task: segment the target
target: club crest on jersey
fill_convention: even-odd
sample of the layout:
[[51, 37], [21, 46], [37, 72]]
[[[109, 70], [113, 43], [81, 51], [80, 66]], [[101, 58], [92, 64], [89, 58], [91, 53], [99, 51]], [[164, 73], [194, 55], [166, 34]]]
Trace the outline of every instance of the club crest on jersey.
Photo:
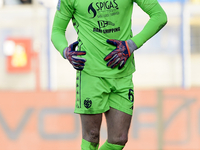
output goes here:
[[88, 110], [92, 105], [92, 100], [91, 102], [90, 98], [86, 98], [84, 101], [84, 105]]

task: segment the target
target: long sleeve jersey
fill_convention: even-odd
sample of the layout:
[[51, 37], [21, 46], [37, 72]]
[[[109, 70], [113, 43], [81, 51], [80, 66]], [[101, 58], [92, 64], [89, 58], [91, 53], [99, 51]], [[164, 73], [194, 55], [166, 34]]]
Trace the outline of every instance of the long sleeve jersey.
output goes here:
[[[63, 57], [63, 52], [66, 47], [68, 47], [68, 43], [65, 36], [65, 32], [69, 22], [72, 18], [73, 25], [77, 33], [78, 37], [77, 42], [79, 40], [78, 51], [86, 51], [86, 55], [79, 57], [83, 57], [87, 60], [84, 67], [83, 71], [91, 75], [102, 77], [113, 78], [117, 78], [129, 75], [135, 71], [135, 67], [134, 54], [132, 54], [128, 60], [123, 68], [119, 70], [118, 67], [112, 69], [106, 66], [107, 62], [103, 60], [108, 54], [116, 48], [115, 46], [111, 45], [106, 42], [107, 39], [126, 40], [131, 39], [137, 46], [139, 48], [148, 40], [153, 36], [166, 24], [167, 20], [166, 14], [160, 5], [156, 0], [59, 0], [56, 13], [54, 19], [52, 31], [51, 39], [55, 47], [61, 54]], [[133, 36], [131, 28], [132, 24], [132, 12], [134, 3], [136, 3], [142, 10], [148, 14], [150, 18], [144, 27], [143, 30], [136, 35]]]

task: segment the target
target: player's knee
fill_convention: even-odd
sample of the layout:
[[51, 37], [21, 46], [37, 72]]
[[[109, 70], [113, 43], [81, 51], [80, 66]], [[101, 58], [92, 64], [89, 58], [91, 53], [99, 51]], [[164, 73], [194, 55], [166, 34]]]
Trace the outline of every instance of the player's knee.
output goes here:
[[118, 138], [117, 144], [120, 145], [125, 145], [127, 143], [128, 139], [129, 138], [125, 135], [123, 135], [119, 137]]
[[88, 136], [90, 140], [90, 141], [94, 142], [99, 141], [99, 130], [97, 129], [91, 129], [90, 131], [89, 129]]
[[120, 136], [113, 137], [111, 141], [112, 144], [123, 145], [125, 145], [126, 144], [128, 140], [128, 136], [126, 135], [118, 135]]

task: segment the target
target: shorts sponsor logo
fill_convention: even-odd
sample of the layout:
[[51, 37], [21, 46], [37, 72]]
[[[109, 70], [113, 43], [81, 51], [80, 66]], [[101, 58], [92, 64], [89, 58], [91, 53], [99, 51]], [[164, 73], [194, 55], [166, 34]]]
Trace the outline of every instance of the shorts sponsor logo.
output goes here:
[[90, 98], [86, 98], [84, 101], [84, 105], [88, 110], [92, 105], [92, 100], [91, 102]]

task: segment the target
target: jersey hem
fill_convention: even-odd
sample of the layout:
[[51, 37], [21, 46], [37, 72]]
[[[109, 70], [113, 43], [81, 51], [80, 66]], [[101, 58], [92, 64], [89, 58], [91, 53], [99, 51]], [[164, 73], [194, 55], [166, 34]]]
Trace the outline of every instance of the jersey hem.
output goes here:
[[[112, 75], [113, 74], [108, 75], [102, 74], [98, 73], [100, 74], [92, 73], [95, 71], [89, 71], [91, 72], [86, 71], [85, 72], [83, 68], [83, 72], [89, 75], [98, 77], [111, 78], [119, 78], [128, 76], [134, 73], [136, 71], [134, 70], [133, 70], [125, 74], [116, 74], [116, 73]], [[100, 70], [99, 72], [101, 72]]]

